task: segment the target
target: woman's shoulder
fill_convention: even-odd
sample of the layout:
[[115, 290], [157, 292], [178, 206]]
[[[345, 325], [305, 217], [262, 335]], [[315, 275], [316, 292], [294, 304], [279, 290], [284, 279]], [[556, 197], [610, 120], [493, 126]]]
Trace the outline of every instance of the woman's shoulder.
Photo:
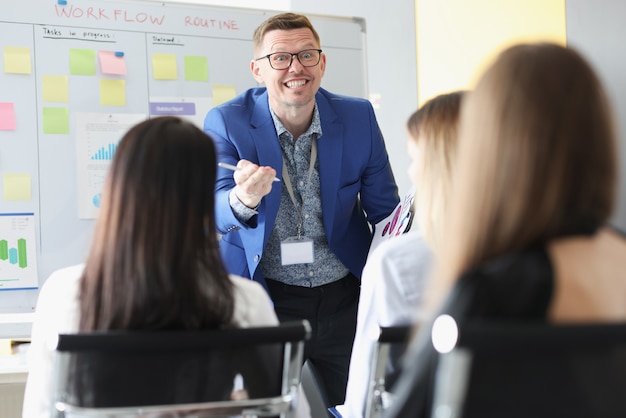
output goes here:
[[622, 240], [622, 241], [626, 241], [626, 229], [624, 229], [616, 225], [611, 224], [607, 226], [607, 229]]
[[544, 246], [540, 245], [536, 245], [520, 251], [503, 255], [484, 262], [475, 269], [469, 272], [501, 281], [509, 279], [515, 279], [516, 277], [539, 274], [543, 275], [552, 273], [552, 268], [548, 254]]
[[544, 246], [538, 245], [521, 251], [501, 256], [485, 262], [463, 274], [457, 285], [457, 296], [468, 299], [464, 305], [468, 313], [490, 316], [507, 317], [545, 317], [554, 289], [554, 273], [552, 264]]
[[73, 278], [80, 278], [84, 270], [85, 265], [83, 264], [74, 265], [65, 267], [56, 270], [52, 272], [46, 282], [50, 281], [63, 280]]
[[402, 258], [408, 255], [412, 258], [418, 257], [423, 254], [430, 257], [432, 255], [432, 251], [424, 236], [420, 232], [415, 230], [393, 237], [381, 242], [371, 252], [368, 258], [368, 263], [370, 260], [379, 260], [383, 261], [392, 258]]
[[411, 231], [405, 234], [381, 242], [368, 256], [363, 272], [363, 283], [370, 280], [378, 284], [391, 281], [397, 281], [401, 283], [414, 283], [420, 281], [429, 274], [434, 257], [431, 249], [423, 236], [418, 231]]
[[78, 284], [84, 269], [84, 264], [79, 264], [56, 270], [47, 278], [41, 288], [40, 295], [43, 294], [52, 293], [62, 295], [67, 295], [69, 290], [78, 288]]
[[37, 300], [35, 322], [39, 328], [45, 328], [47, 333], [62, 332], [72, 332], [77, 329], [79, 305], [79, 287], [84, 265], [77, 265], [57, 270], [50, 275], [42, 287]]
[[235, 288], [241, 291], [248, 293], [266, 293], [263, 287], [257, 282], [253, 280], [236, 275], [232, 274], [229, 274], [229, 277]]
[[274, 325], [278, 324], [278, 320], [273, 309], [272, 303], [266, 290], [258, 283], [252, 280], [234, 275], [228, 275], [234, 286], [235, 308], [233, 322], [240, 326], [255, 326]]

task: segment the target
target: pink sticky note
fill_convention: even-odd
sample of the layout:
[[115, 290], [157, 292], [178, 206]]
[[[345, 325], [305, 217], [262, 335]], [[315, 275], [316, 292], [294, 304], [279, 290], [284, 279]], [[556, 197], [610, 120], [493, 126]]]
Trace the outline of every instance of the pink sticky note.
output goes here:
[[0, 130], [16, 130], [16, 123], [15, 112], [13, 103], [2, 102], [0, 105]]
[[115, 51], [98, 51], [101, 72], [104, 74], [119, 75], [127, 75], [127, 70], [124, 56], [116, 56]]

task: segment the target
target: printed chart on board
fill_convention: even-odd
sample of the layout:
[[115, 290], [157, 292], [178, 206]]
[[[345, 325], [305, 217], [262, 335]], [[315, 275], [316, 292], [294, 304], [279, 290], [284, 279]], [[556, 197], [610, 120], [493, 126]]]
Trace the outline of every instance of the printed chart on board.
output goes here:
[[79, 217], [83, 219], [96, 218], [100, 205], [102, 188], [110, 165], [120, 140], [130, 127], [146, 118], [146, 114], [113, 114], [91, 113], [76, 113], [76, 120], [77, 126], [76, 133], [77, 165]]
[[15, 290], [34, 289], [38, 287], [35, 235], [35, 222], [34, 213], [0, 213], [0, 291], [9, 290]]

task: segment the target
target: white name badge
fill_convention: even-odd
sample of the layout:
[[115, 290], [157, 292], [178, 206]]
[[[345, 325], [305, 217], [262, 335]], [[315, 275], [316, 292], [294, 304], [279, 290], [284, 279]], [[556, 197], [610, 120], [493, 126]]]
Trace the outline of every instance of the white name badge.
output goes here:
[[282, 265], [287, 265], [308, 263], [312, 263], [314, 260], [314, 248], [312, 239], [304, 237], [290, 237], [281, 242], [281, 259]]

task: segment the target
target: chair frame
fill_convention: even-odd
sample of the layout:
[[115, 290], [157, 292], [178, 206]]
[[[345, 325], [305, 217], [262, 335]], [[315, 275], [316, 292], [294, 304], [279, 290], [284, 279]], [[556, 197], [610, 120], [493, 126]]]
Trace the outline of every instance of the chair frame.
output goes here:
[[[56, 394], [55, 409], [59, 417], [81, 416], [88, 417], [229, 417], [235, 415], [266, 417], [271, 416], [292, 417], [296, 408], [298, 388], [300, 383], [304, 346], [304, 341], [310, 338], [311, 330], [308, 320], [286, 322], [275, 326], [184, 331], [115, 331], [69, 334], [60, 334], [56, 349], [55, 368]], [[231, 347], [244, 347], [282, 342], [284, 350], [282, 363], [281, 392], [280, 396], [253, 399], [187, 403], [164, 405], [146, 405], [92, 408], [71, 404], [59, 398], [58, 390], [64, 387], [70, 354], [88, 351], [102, 351], [105, 346], [107, 352], [144, 352], [148, 351], [169, 352], [188, 349], [227, 349]]]
[[386, 389], [386, 374], [391, 348], [393, 344], [406, 343], [413, 325], [401, 325], [399, 326], [380, 327], [379, 331], [379, 335], [372, 358], [366, 398], [365, 411], [365, 418], [374, 418], [381, 417], [388, 401], [387, 399], [389, 394]]

